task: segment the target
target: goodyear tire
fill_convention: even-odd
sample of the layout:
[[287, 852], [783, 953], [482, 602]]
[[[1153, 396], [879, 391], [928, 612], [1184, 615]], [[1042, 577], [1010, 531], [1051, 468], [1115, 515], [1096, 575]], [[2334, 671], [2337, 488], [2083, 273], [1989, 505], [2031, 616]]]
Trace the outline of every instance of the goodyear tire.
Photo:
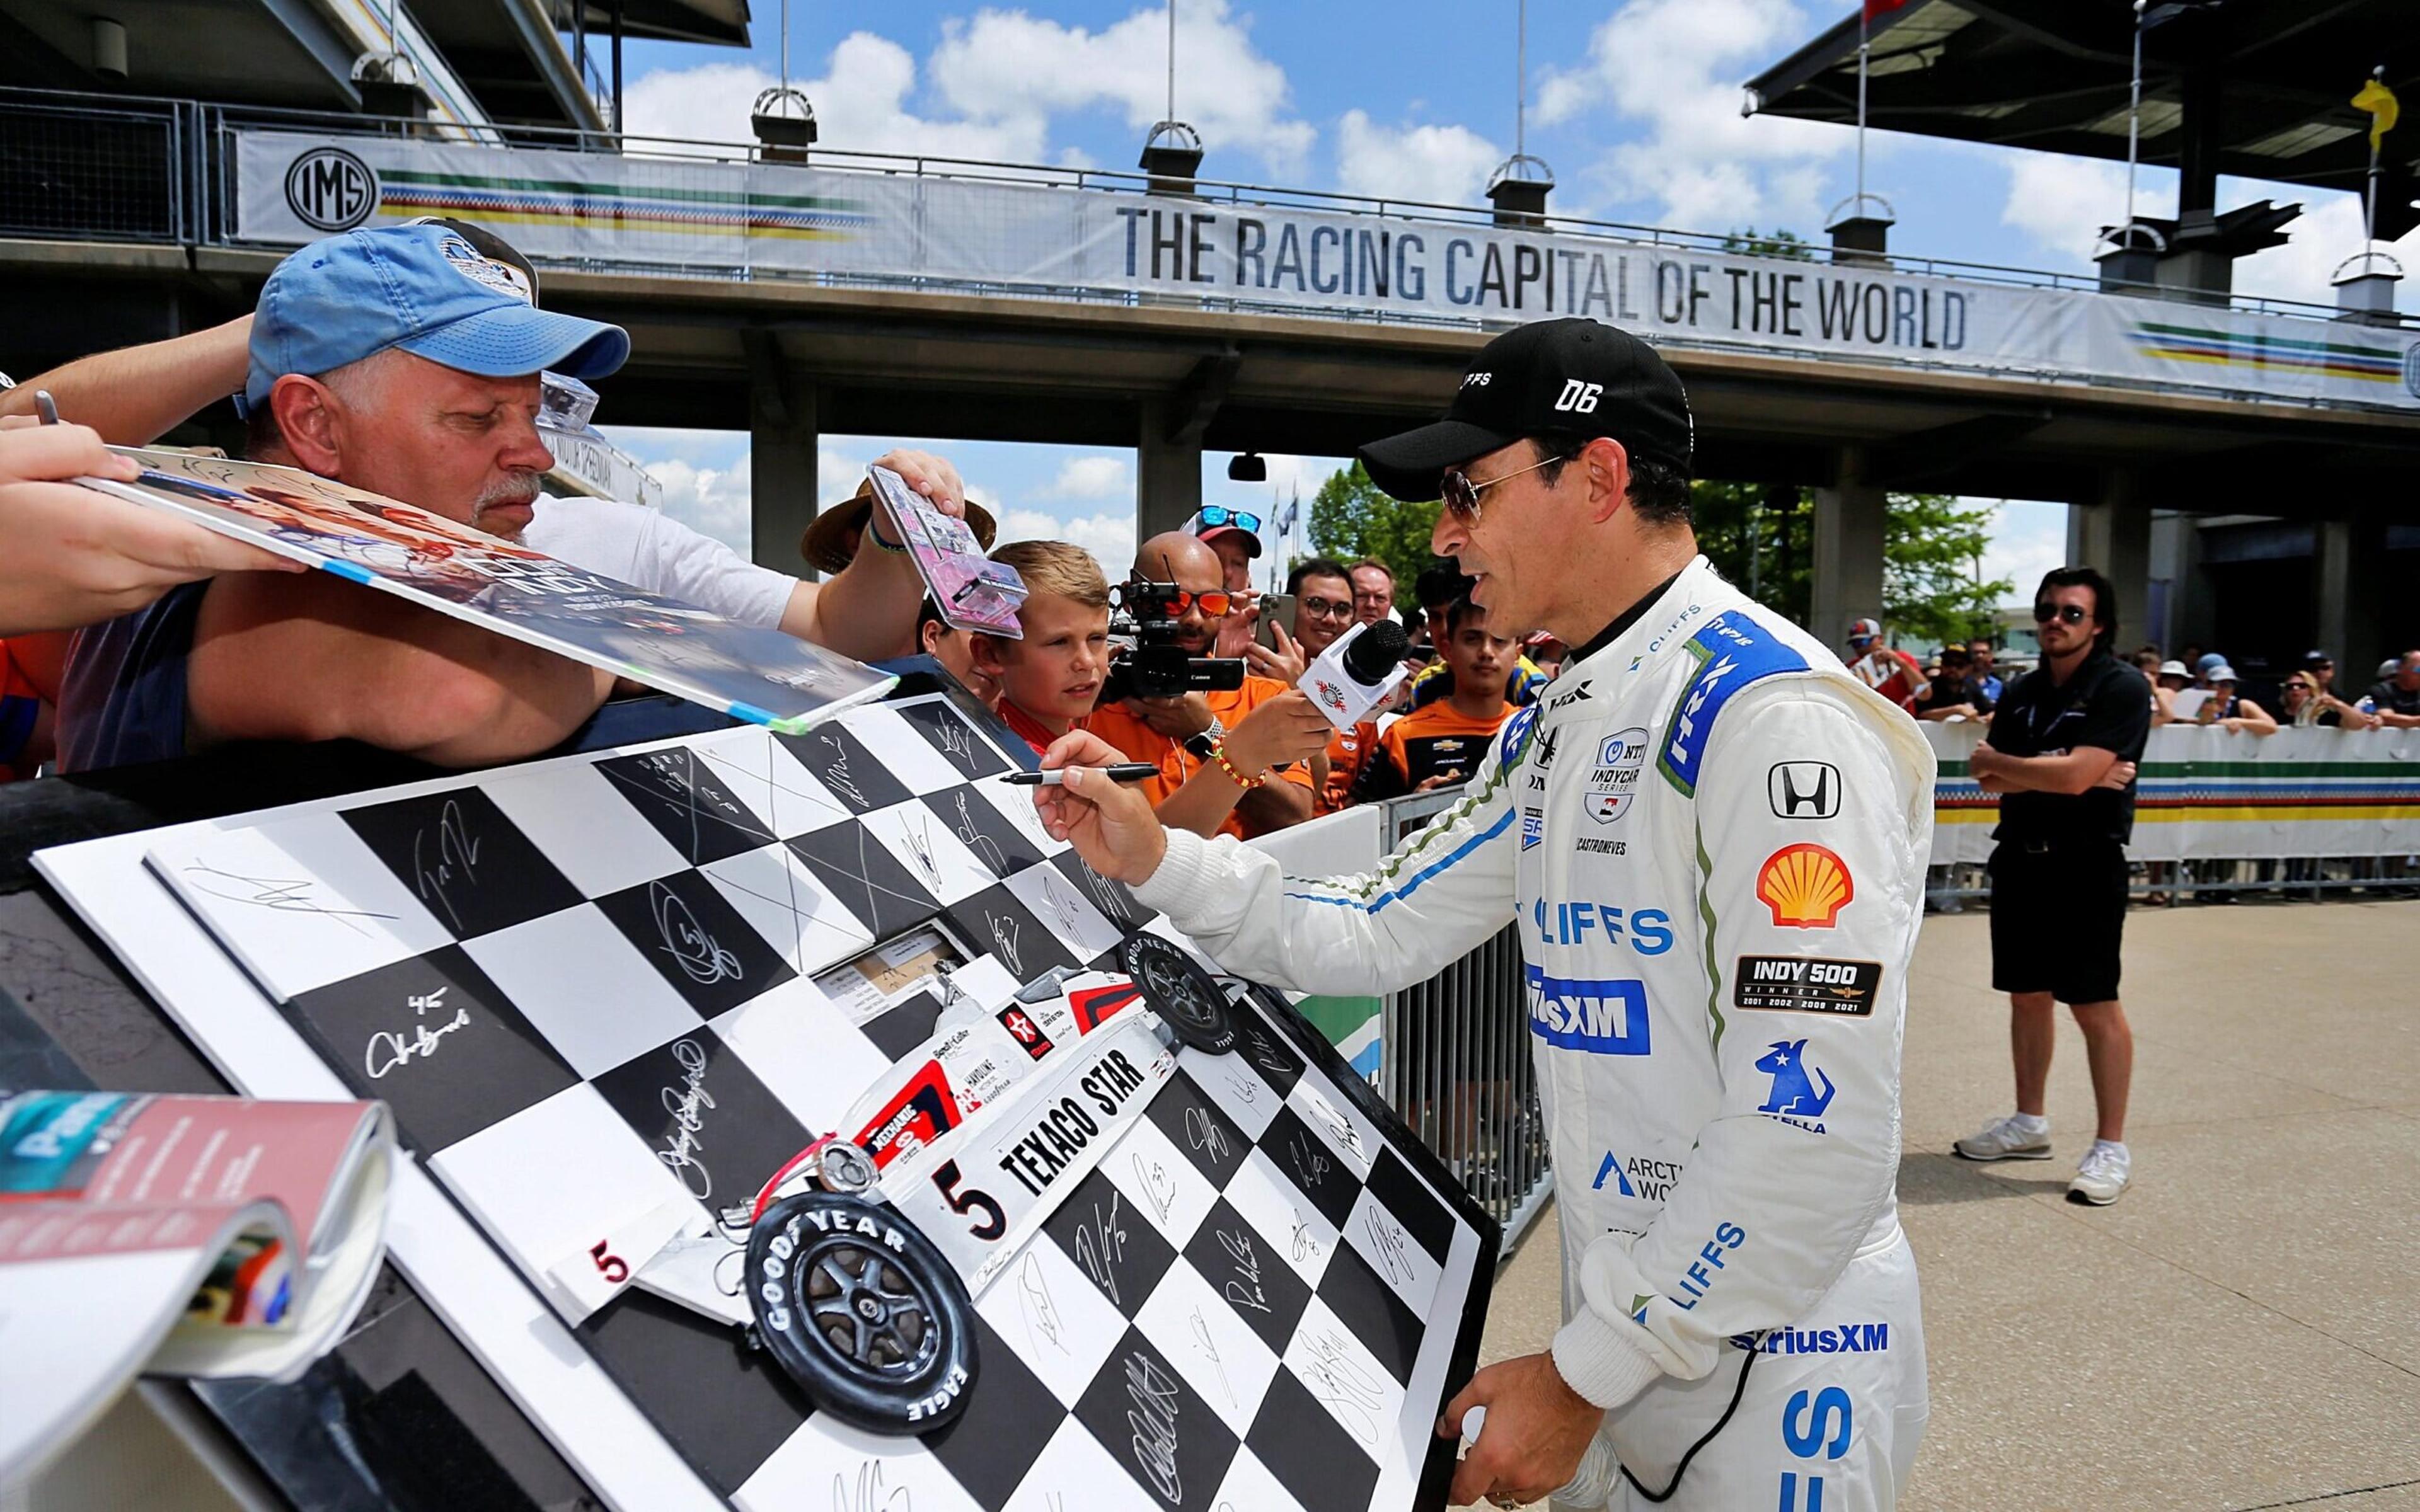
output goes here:
[[962, 1280], [928, 1239], [892, 1210], [853, 1196], [810, 1190], [774, 1201], [753, 1226], [747, 1251], [749, 1292], [762, 1342], [821, 1411], [867, 1432], [894, 1436], [922, 1434], [948, 1425], [962, 1412], [978, 1370], [972, 1304]]
[[1184, 949], [1158, 935], [1140, 931], [1128, 936], [1120, 947], [1121, 966], [1141, 991], [1145, 1002], [1161, 1017], [1185, 1045], [1212, 1054], [1231, 1053], [1237, 1042], [1237, 1033], [1225, 992]]

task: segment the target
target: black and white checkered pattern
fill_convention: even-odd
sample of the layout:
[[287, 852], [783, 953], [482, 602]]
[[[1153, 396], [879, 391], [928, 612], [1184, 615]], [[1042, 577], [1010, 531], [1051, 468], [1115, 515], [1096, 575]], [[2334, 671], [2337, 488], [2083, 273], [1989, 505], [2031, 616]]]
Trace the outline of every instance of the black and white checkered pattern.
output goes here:
[[939, 1006], [923, 993], [869, 1014], [814, 980], [876, 946], [936, 924], [1020, 983], [1056, 966], [1101, 966], [1130, 930], [1167, 926], [1043, 831], [1002, 748], [939, 697], [860, 709], [799, 737], [733, 729], [633, 753], [489, 773], [401, 799], [368, 795], [265, 823], [174, 831], [146, 859], [351, 1088], [392, 1103], [405, 1143], [568, 1321], [594, 1356], [707, 1482], [744, 1507], [884, 1507], [905, 1487], [918, 1508], [1342, 1507], [1407, 1504], [1436, 1402], [1406, 1403], [1418, 1358], [1451, 1347], [1471, 1298], [1438, 1294], [1459, 1216], [1326, 1071], [1299, 1020], [1250, 999], [1241, 1051], [1223, 1057], [1183, 1052], [1177, 1076], [979, 1301], [981, 1373], [965, 1417], [923, 1442], [875, 1439], [818, 1416], [768, 1356], [738, 1349], [736, 1330], [631, 1286], [598, 1299], [595, 1274], [741, 1202], [929, 1033]]

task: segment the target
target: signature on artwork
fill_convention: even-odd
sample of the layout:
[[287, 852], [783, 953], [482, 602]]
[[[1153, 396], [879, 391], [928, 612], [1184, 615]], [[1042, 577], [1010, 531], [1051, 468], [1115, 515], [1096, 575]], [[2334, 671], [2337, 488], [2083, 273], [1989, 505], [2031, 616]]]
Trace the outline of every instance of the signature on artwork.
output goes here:
[[1170, 1504], [1182, 1504], [1182, 1485], [1176, 1462], [1179, 1449], [1176, 1423], [1182, 1407], [1178, 1387], [1147, 1357], [1137, 1351], [1129, 1355], [1125, 1369], [1130, 1407], [1126, 1415], [1138, 1466]]
[[937, 727], [939, 748], [943, 753], [963, 768], [972, 769], [976, 759], [972, 734], [965, 726], [944, 717]]
[[1324, 1242], [1311, 1227], [1311, 1221], [1304, 1216], [1299, 1209], [1292, 1209], [1294, 1219], [1291, 1240], [1291, 1256], [1295, 1262], [1307, 1264], [1318, 1258], [1324, 1252]]
[[913, 1503], [910, 1489], [907, 1487], [887, 1488], [884, 1466], [877, 1459], [861, 1463], [853, 1487], [845, 1472], [835, 1472], [832, 1486], [832, 1512], [912, 1512]]
[[702, 1162], [699, 1134], [703, 1122], [703, 1111], [718, 1105], [704, 1085], [708, 1060], [706, 1050], [694, 1041], [683, 1039], [671, 1046], [673, 1057], [684, 1072], [680, 1086], [662, 1088], [659, 1100], [672, 1121], [664, 1149], [658, 1152], [663, 1164], [679, 1173], [684, 1185], [701, 1201], [711, 1196], [713, 1179]]
[[1203, 1109], [1198, 1106], [1186, 1109], [1184, 1124], [1187, 1143], [1190, 1149], [1202, 1151], [1215, 1165], [1220, 1165], [1232, 1158], [1232, 1148], [1225, 1130]]
[[1312, 1396], [1331, 1405], [1341, 1421], [1365, 1443], [1373, 1445], [1377, 1443], [1378, 1421], [1384, 1408], [1384, 1395], [1376, 1377], [1353, 1356], [1349, 1345], [1330, 1331], [1319, 1328], [1309, 1335], [1303, 1378]]
[[413, 856], [416, 887], [421, 897], [442, 907], [454, 930], [458, 933], [464, 926], [447, 888], [458, 881], [476, 888], [478, 882], [475, 871], [481, 842], [473, 835], [458, 800], [448, 799], [442, 807], [433, 847], [426, 828], [414, 832]]
[[850, 770], [850, 757], [846, 748], [835, 735], [826, 733], [818, 737], [832, 754], [827, 767], [820, 775], [826, 785], [861, 810], [872, 807], [871, 801], [854, 779]]
[[1224, 1294], [1230, 1304], [1268, 1314], [1272, 1312], [1262, 1279], [1261, 1262], [1252, 1235], [1245, 1229], [1229, 1230], [1221, 1228], [1214, 1230], [1219, 1244], [1233, 1265], [1236, 1274], [1225, 1284]]
[[1087, 866], [1082, 869], [1083, 879], [1103, 914], [1120, 926], [1131, 926], [1135, 921], [1131, 910], [1117, 886]]
[[[424, 1020], [413, 1025], [410, 1034], [384, 1030], [372, 1033], [365, 1048], [365, 1075], [378, 1080], [416, 1059], [427, 1059], [441, 1047], [443, 1037], [470, 1025], [471, 1017], [467, 1008], [458, 1009], [449, 1020], [433, 1026]], [[408, 1005], [423, 1015], [429, 1007], [441, 1008], [444, 987], [426, 996], [408, 998]]]
[[922, 818], [902, 816], [900, 829], [903, 839], [919, 869], [938, 889], [940, 884], [939, 872], [927, 825]]
[[697, 918], [686, 902], [659, 881], [649, 884], [649, 902], [664, 949], [690, 979], [701, 984], [741, 980], [745, 972], [736, 953], [721, 946]]
[[1019, 921], [1012, 915], [995, 915], [985, 909], [985, 921], [1001, 957], [1012, 975], [1021, 980], [1024, 977], [1021, 963], [1021, 949], [1019, 941]]
[[1064, 935], [1072, 939], [1082, 938], [1081, 919], [1082, 903], [1061, 880], [1056, 872], [1045, 869], [1042, 888], [1043, 894]]
[[1122, 1259], [1126, 1232], [1120, 1220], [1121, 1194], [1112, 1188], [1106, 1215], [1097, 1201], [1093, 1206], [1094, 1220], [1091, 1225], [1079, 1227], [1076, 1243], [1076, 1259], [1114, 1304], [1120, 1301], [1114, 1266]]
[[962, 789], [954, 795], [954, 802], [959, 818], [954, 829], [957, 836], [995, 875], [1005, 875], [1009, 870], [1002, 849], [996, 840], [979, 830], [970, 809], [970, 793]]
[[1290, 1136], [1288, 1142], [1288, 1156], [1301, 1185], [1307, 1190], [1320, 1186], [1332, 1165], [1326, 1153], [1301, 1133]]
[[1209, 1326], [1198, 1304], [1190, 1312], [1190, 1327], [1198, 1349], [1210, 1363], [1218, 1376], [1222, 1389], [1233, 1406], [1240, 1405], [1224, 1369], [1222, 1357], [1210, 1333]]
[[247, 876], [195, 860], [181, 869], [196, 890], [224, 900], [279, 912], [317, 915], [328, 918], [357, 933], [367, 934], [367, 931], [350, 921], [354, 918], [392, 919], [395, 916], [365, 910], [338, 907], [323, 903], [311, 894], [317, 883], [309, 878], [282, 879]]
[[1064, 1355], [1067, 1351], [1063, 1337], [1063, 1326], [1037, 1256], [1030, 1251], [1017, 1271], [1018, 1304], [1031, 1337], [1038, 1343], [1046, 1342]]
[[1251, 1063], [1274, 1074], [1281, 1076], [1289, 1074], [1293, 1068], [1283, 1053], [1256, 1027], [1249, 1024], [1244, 1026], [1244, 1033], [1249, 1044], [1250, 1052], [1248, 1057]]
[[1146, 1198], [1159, 1217], [1163, 1226], [1169, 1224], [1171, 1210], [1177, 1195], [1173, 1180], [1163, 1165], [1156, 1161], [1147, 1161], [1141, 1153], [1132, 1155], [1132, 1165]]
[[1371, 1239], [1382, 1270], [1389, 1280], [1400, 1285], [1410, 1282], [1414, 1273], [1408, 1256], [1407, 1235], [1403, 1227], [1373, 1208], [1364, 1208], [1365, 1228]]

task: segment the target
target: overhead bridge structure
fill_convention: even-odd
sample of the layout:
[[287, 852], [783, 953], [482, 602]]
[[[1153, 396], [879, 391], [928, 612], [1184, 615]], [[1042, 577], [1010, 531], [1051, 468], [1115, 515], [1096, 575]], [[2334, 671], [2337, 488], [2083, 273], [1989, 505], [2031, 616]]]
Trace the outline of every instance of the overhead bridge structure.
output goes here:
[[[756, 553], [785, 567], [816, 497], [816, 438], [825, 433], [1058, 442], [1137, 449], [1140, 531], [1173, 524], [1198, 505], [1203, 450], [1333, 455], [1436, 412], [1472, 354], [1495, 331], [1551, 315], [1587, 315], [1637, 331], [1669, 357], [1693, 395], [1699, 475], [1819, 487], [1815, 625], [1827, 639], [1880, 603], [1884, 495], [1893, 488], [2056, 500], [2079, 505], [2076, 545], [2142, 599], [2154, 507], [2325, 520], [2343, 579], [2338, 645], [2375, 640], [2385, 519], [2375, 501], [2405, 495], [2420, 463], [2420, 324], [2243, 298], [2211, 305], [2102, 292], [2090, 277], [1782, 247], [1565, 219], [1498, 225], [1487, 212], [1201, 182], [1188, 193], [1155, 193], [1142, 176], [816, 151], [811, 163], [759, 162], [744, 147], [518, 130], [510, 139], [180, 102], [108, 104], [115, 152], [146, 162], [157, 203], [114, 203], [108, 223], [0, 182], [0, 364], [24, 369], [240, 314], [283, 254], [326, 232], [442, 212], [494, 224], [541, 266], [547, 304], [628, 326], [634, 358], [603, 390], [605, 424], [726, 427], [752, 432]], [[0, 131], [103, 114], [88, 100], [0, 93]]]

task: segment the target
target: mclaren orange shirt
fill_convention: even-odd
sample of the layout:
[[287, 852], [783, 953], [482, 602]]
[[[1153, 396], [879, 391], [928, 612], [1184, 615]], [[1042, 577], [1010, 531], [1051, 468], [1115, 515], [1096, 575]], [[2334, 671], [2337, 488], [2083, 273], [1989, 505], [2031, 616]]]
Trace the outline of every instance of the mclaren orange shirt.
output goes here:
[[1315, 796], [1314, 816], [1339, 811], [1352, 804], [1355, 785], [1366, 764], [1375, 757], [1379, 744], [1376, 720], [1363, 720], [1333, 736], [1326, 751], [1330, 769], [1326, 786]]
[[1421, 782], [1442, 775], [1466, 780], [1477, 771], [1499, 726], [1512, 711], [1511, 704], [1499, 702], [1492, 717], [1477, 720], [1458, 713], [1449, 702], [1437, 702], [1419, 709], [1391, 724], [1380, 738], [1378, 754], [1368, 764], [1357, 796], [1363, 801], [1384, 798], [1417, 790]]
[[[1159, 771], [1137, 785], [1155, 809], [1205, 764], [1184, 750], [1180, 743], [1153, 731], [1119, 702], [1098, 706], [1084, 721], [1084, 727], [1102, 737], [1131, 760], [1154, 764]], [[1287, 685], [1272, 679], [1248, 675], [1240, 688], [1231, 691], [1213, 691], [1204, 695], [1213, 715], [1231, 731], [1250, 710], [1288, 690]], [[1310, 789], [1312, 783], [1305, 764], [1295, 763], [1278, 778]], [[1239, 814], [1231, 813], [1219, 832], [1249, 839], [1249, 834]]]

